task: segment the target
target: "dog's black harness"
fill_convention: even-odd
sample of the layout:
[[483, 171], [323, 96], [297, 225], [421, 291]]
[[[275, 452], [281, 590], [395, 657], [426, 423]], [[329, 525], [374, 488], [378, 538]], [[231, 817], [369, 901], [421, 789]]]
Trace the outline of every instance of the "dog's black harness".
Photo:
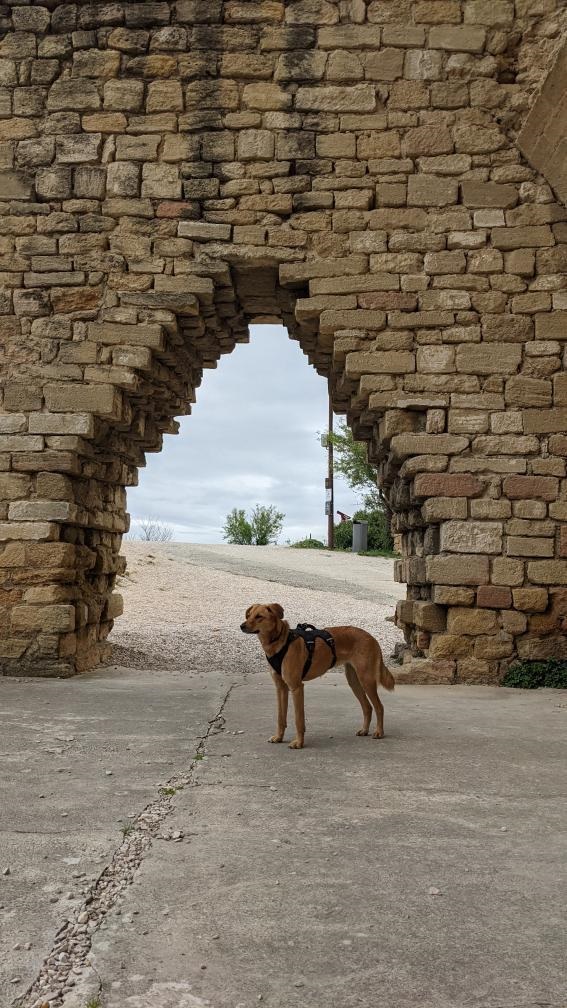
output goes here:
[[290, 630], [286, 641], [281, 649], [275, 654], [267, 659], [271, 666], [278, 675], [282, 675], [282, 664], [290, 646], [296, 639], [303, 639], [307, 649], [307, 656], [302, 673], [302, 680], [306, 677], [311, 667], [317, 638], [321, 638], [331, 650], [332, 656], [331, 669], [336, 663], [336, 652], [334, 639], [328, 631], [318, 629], [310, 624], [298, 624], [296, 629]]

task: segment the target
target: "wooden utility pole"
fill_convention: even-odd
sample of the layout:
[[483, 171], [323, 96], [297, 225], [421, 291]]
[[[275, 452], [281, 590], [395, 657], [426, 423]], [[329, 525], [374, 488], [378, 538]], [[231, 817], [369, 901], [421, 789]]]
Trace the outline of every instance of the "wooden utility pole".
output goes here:
[[327, 448], [328, 456], [328, 474], [325, 481], [326, 493], [326, 511], [328, 518], [328, 530], [327, 537], [328, 541], [327, 545], [329, 550], [334, 550], [334, 477], [333, 454], [333, 444], [332, 440], [333, 428], [333, 410], [331, 396], [329, 387], [329, 407]]

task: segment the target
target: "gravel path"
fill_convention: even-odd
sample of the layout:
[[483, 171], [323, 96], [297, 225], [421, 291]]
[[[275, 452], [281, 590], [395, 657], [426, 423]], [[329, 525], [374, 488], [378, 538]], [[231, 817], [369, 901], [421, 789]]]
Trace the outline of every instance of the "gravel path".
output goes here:
[[[291, 624], [308, 621], [321, 625], [356, 624], [377, 636], [387, 658], [402, 636], [387, 618], [391, 617], [401, 588], [391, 581], [392, 561], [346, 555], [331, 558], [329, 567], [318, 553], [275, 548], [258, 550], [247, 547], [196, 547], [180, 544], [128, 543], [125, 548], [129, 568], [117, 587], [124, 597], [125, 615], [117, 620], [111, 638], [114, 648], [113, 662], [136, 668], [174, 668], [202, 676], [212, 669], [228, 673], [264, 668], [264, 661], [256, 642], [246, 641], [238, 629], [247, 607], [254, 602], [280, 602]], [[369, 600], [374, 563], [380, 585], [379, 602]]]

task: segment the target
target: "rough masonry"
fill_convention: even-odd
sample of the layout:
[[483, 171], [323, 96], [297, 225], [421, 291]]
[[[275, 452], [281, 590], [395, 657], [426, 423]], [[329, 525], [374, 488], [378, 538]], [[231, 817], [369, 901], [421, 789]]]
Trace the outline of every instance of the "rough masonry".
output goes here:
[[66, 675], [86, 669], [107, 655], [106, 639], [122, 603], [114, 590], [122, 535], [128, 527], [125, 490], [136, 482], [138, 468], [189, 408], [205, 369], [248, 337], [249, 322], [281, 320], [320, 373], [328, 377], [335, 407], [369, 446], [402, 548], [396, 575], [409, 586], [395, 618], [405, 632], [407, 666], [417, 678], [496, 683], [513, 657], [567, 656], [567, 210], [545, 176], [545, 123], [520, 133], [553, 64], [565, 91], [566, 8], [560, 0], [183, 0], [175, 2], [46, 3], [0, 3], [0, 171], [2, 283], [0, 306], [0, 665], [4, 674]]

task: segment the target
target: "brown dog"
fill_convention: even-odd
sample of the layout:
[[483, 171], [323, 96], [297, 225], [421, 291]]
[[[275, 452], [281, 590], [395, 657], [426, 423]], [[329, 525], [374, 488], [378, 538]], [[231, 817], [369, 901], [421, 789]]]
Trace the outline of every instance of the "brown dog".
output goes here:
[[295, 636], [284, 617], [284, 609], [278, 604], [265, 605], [253, 605], [247, 609], [241, 629], [244, 633], [257, 634], [268, 660], [272, 666], [272, 675], [277, 695], [277, 732], [268, 741], [275, 743], [282, 743], [287, 723], [288, 696], [291, 690], [294, 706], [296, 736], [288, 748], [303, 749], [305, 732], [304, 701], [304, 683], [324, 675], [335, 664], [344, 665], [347, 681], [362, 708], [364, 725], [356, 734], [365, 737], [369, 732], [373, 707], [376, 714], [377, 723], [374, 738], [382, 738], [384, 733], [383, 725], [384, 709], [377, 692], [378, 682], [391, 692], [395, 685], [393, 676], [384, 664], [379, 644], [373, 636], [361, 629], [350, 626], [327, 627], [323, 634], [331, 638], [331, 643], [317, 636], [311, 648], [311, 662], [308, 645], [300, 636]]

